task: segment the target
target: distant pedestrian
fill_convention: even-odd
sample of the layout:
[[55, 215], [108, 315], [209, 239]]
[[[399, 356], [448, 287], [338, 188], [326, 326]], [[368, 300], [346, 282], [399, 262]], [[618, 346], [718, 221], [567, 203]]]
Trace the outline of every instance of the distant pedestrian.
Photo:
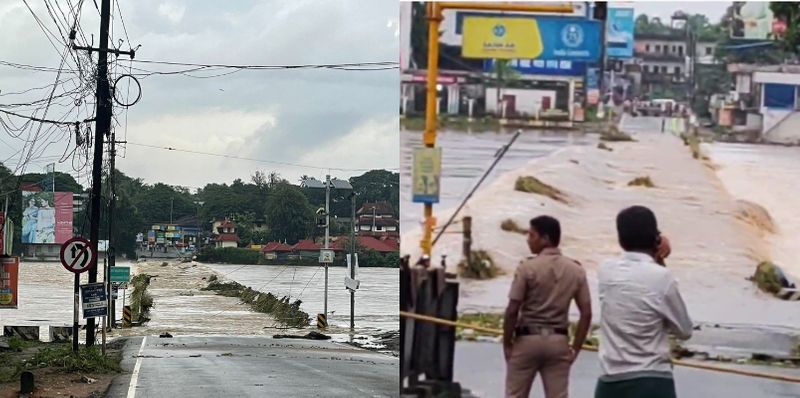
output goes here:
[[[522, 261], [515, 273], [509, 295], [509, 303], [505, 313], [503, 345], [507, 368], [506, 383], [506, 396], [516, 398], [528, 397], [536, 374], [541, 374], [546, 398], [568, 398], [568, 381], [570, 368], [582, 347], [591, 323], [591, 300], [585, 272], [579, 263], [562, 255], [558, 247], [561, 235], [560, 225], [557, 219], [547, 216], [540, 216], [531, 220], [527, 240], [530, 251], [537, 256]], [[574, 299], [580, 312], [580, 319], [571, 347], [568, 338], [568, 311]]]
[[619, 243], [625, 252], [622, 257], [602, 264], [598, 271], [599, 295], [601, 307], [601, 340], [599, 355], [602, 374], [596, 386], [595, 398], [676, 398], [670, 353], [669, 332], [681, 339], [688, 339], [692, 333], [692, 324], [675, 279], [663, 264], [663, 259], [669, 255], [669, 242], [660, 236], [655, 215], [650, 209], [639, 205], [622, 210], [616, 218]]

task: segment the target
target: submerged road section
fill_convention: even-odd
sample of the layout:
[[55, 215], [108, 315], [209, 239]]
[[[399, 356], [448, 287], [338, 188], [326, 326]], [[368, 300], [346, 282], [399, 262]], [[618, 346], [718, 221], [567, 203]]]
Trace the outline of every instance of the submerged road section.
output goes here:
[[112, 398], [177, 397], [221, 397], [225, 396], [246, 397], [393, 397], [398, 395], [399, 362], [397, 358], [327, 341], [290, 340], [256, 336], [177, 336], [173, 338], [160, 338], [155, 336], [129, 338], [124, 349], [122, 367], [126, 372], [116, 378], [107, 395]]

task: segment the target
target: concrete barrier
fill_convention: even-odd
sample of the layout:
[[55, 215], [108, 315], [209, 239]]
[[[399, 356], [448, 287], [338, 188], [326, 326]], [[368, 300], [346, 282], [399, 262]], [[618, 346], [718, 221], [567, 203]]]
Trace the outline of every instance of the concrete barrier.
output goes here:
[[321, 313], [317, 315], [317, 325], [318, 329], [322, 329], [322, 330], [326, 329], [328, 325], [326, 315]]
[[39, 340], [39, 326], [3, 326], [3, 336], [8, 337], [17, 337], [24, 340], [35, 341]]
[[123, 328], [130, 328], [132, 324], [132, 317], [131, 306], [127, 305], [123, 307], [123, 318], [122, 322]]
[[72, 335], [72, 327], [68, 326], [49, 326], [49, 338], [51, 342], [66, 342], [71, 341]]

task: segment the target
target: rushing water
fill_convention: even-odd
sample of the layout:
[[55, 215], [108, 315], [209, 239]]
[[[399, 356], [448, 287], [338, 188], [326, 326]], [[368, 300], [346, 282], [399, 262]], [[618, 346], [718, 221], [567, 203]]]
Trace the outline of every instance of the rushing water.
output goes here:
[[[512, 136], [512, 130], [496, 132], [464, 132], [443, 130], [437, 133], [437, 147], [443, 148], [440, 202], [433, 208], [450, 208], [458, 205], [490, 166], [499, 150], [508, 143]], [[594, 138], [581, 133], [559, 132], [549, 132], [537, 130], [525, 130], [484, 182], [482, 186], [487, 186], [499, 175], [525, 164], [534, 158], [545, 156], [560, 148], [573, 145], [585, 145], [595, 143]], [[401, 159], [401, 230], [407, 231], [411, 228], [418, 228], [422, 215], [422, 205], [411, 201], [411, 167], [413, 150], [422, 146], [422, 131], [403, 130], [400, 135]]]
[[[71, 326], [73, 322], [73, 296], [74, 274], [66, 270], [59, 262], [21, 262], [19, 269], [19, 301], [18, 309], [0, 309], [0, 325], [39, 326], [41, 338], [46, 338], [49, 326]], [[88, 274], [81, 274], [81, 284], [88, 283]], [[117, 319], [121, 318], [122, 308], [118, 305], [117, 312]], [[98, 277], [98, 283], [103, 281], [102, 271]], [[118, 266], [131, 265], [119, 262]], [[85, 325], [85, 321], [81, 318], [80, 323]]]
[[[619, 209], [635, 204], [647, 205], [656, 211], [660, 224], [672, 243], [674, 252], [667, 263], [677, 278], [693, 319], [700, 323], [759, 326], [782, 331], [800, 331], [800, 313], [795, 302], [786, 302], [759, 291], [747, 279], [753, 272], [758, 261], [766, 256], [781, 264], [797, 280], [800, 272], [795, 259], [800, 246], [800, 218], [792, 200], [800, 184], [800, 148], [717, 144], [703, 147], [714, 166], [701, 159], [695, 159], [677, 137], [660, 133], [660, 124], [640, 119], [636, 128], [636, 142], [612, 143], [613, 151], [603, 151], [586, 145], [592, 138], [551, 138], [563, 133], [522, 135], [529, 149], [521, 158], [506, 160], [467, 206], [473, 218], [473, 248], [487, 250], [505, 274], [488, 281], [462, 281], [459, 311], [502, 311], [506, 303], [505, 295], [515, 266], [528, 252], [523, 238], [499, 230], [500, 221], [510, 218], [522, 226], [531, 215], [546, 213], [559, 217], [565, 230], [561, 245], [569, 255], [581, 261], [586, 269], [596, 306], [596, 267], [600, 261], [620, 254], [615, 237], [614, 218]], [[491, 133], [473, 134], [446, 132], [438, 140], [444, 151], [442, 186], [457, 187], [443, 196], [443, 203], [433, 209], [441, 217], [446, 216], [492, 158], [497, 148], [483, 141], [492, 138], [499, 148], [510, 135]], [[419, 236], [418, 221], [421, 205], [409, 203], [410, 146], [419, 145], [420, 132], [404, 132], [403, 136], [402, 205], [415, 212], [403, 211], [403, 251], [413, 255]], [[533, 175], [565, 192], [572, 201], [564, 204], [513, 191], [514, 181], [518, 175]], [[740, 219], [738, 200], [745, 200], [758, 204], [770, 213], [779, 233], [766, 235]], [[457, 262], [461, 248], [461, 236], [449, 233], [437, 245], [433, 254], [448, 253], [448, 268]], [[651, 176], [657, 187], [650, 189], [628, 186], [629, 181], [643, 175]], [[464, 164], [477, 164], [468, 178], [459, 172]], [[551, 142], [539, 145], [539, 139]]]
[[[207, 265], [225, 277], [224, 279], [234, 280], [253, 289], [281, 296], [289, 296], [293, 300], [298, 299], [302, 300], [301, 309], [313, 317], [323, 312], [324, 302], [324, 268], [303, 266], [273, 266], [214, 264]], [[399, 329], [399, 270], [386, 268], [360, 268], [357, 277], [361, 282], [360, 286], [355, 295], [355, 322], [356, 330], [362, 333], [381, 331], [393, 331]], [[347, 269], [343, 267], [329, 267], [328, 297], [329, 325], [341, 328], [349, 328], [350, 305], [350, 293], [344, 286], [344, 279], [347, 274]]]
[[800, 264], [797, 259], [800, 248], [800, 210], [795, 200], [800, 194], [800, 147], [789, 147], [760, 145], [715, 143], [703, 146], [718, 167], [717, 174], [727, 190], [733, 197], [758, 204], [768, 212], [777, 228], [777, 232], [766, 237], [770, 259], [780, 265], [796, 282], [800, 281]]

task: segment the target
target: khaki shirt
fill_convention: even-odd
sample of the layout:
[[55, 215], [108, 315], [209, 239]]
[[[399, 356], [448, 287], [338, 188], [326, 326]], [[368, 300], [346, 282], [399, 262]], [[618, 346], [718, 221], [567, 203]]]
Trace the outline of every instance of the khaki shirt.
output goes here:
[[585, 272], [579, 263], [562, 255], [559, 249], [549, 248], [542, 251], [540, 255], [522, 261], [516, 270], [509, 294], [509, 299], [522, 301], [518, 326], [534, 326], [558, 328], [566, 328], [568, 324], [568, 314], [571, 300], [575, 297], [589, 300], [589, 290]]

